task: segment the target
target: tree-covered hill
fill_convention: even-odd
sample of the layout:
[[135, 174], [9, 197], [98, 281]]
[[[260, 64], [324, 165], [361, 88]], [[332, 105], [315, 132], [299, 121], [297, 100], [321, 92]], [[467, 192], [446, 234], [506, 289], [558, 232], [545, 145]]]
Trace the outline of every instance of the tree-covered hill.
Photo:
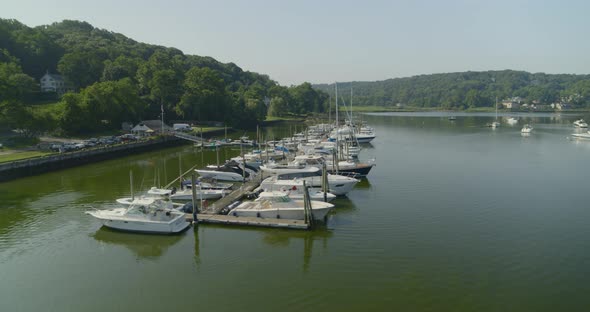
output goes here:
[[[67, 20], [49, 25], [31, 28], [15, 20], [0, 19], [0, 124], [19, 128], [37, 125], [46, 125], [40, 131], [59, 129], [67, 133], [79, 133], [120, 128], [120, 121], [137, 121], [141, 119], [157, 119], [163, 106], [167, 120], [221, 121], [236, 126], [252, 126], [270, 114], [276, 116], [292, 113], [320, 112], [324, 110], [327, 94], [313, 89], [309, 83], [291, 87], [281, 86], [266, 75], [245, 71], [233, 63], [221, 63], [210, 57], [185, 54], [178, 49], [137, 42], [123, 35], [94, 27], [85, 22]], [[63, 75], [70, 92], [61, 97], [54, 94], [55, 100], [61, 101], [63, 109], [57, 120], [33, 120], [49, 117], [32, 114], [29, 104], [48, 99], [48, 94], [40, 92], [39, 79], [47, 72]]]
[[[500, 71], [465, 72], [422, 75], [404, 78], [398, 78], [372, 82], [354, 82], [338, 83], [340, 89], [347, 91], [352, 84], [354, 91], [354, 105], [373, 105], [387, 107], [399, 104], [412, 107], [458, 109], [493, 106], [496, 96], [499, 100], [515, 97], [521, 97], [525, 103], [531, 103], [548, 104], [556, 102], [564, 102], [583, 107], [590, 107], [590, 75], [547, 74], [541, 73], [530, 73], [522, 71], [504, 70]], [[318, 84], [313, 87], [324, 92], [334, 95], [334, 84]]]

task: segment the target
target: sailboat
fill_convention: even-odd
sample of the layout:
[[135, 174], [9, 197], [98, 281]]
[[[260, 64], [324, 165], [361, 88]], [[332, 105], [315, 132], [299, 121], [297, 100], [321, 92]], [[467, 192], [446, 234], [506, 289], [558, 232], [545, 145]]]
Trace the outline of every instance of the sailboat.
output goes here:
[[496, 96], [495, 109], [495, 121], [490, 124], [492, 125], [489, 125], [493, 128], [496, 128], [500, 126], [500, 123], [498, 121], [498, 105], [497, 98]]

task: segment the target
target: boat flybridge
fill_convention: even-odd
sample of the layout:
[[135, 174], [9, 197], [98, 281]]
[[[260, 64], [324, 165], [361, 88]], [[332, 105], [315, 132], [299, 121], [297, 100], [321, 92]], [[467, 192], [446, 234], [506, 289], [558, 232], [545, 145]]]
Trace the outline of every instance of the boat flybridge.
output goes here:
[[178, 233], [186, 229], [190, 224], [186, 219], [184, 213], [171, 208], [170, 203], [161, 199], [153, 198], [143, 198], [124, 206], [111, 209], [86, 211], [85, 213], [90, 215], [99, 220], [105, 226], [116, 230], [145, 233], [169, 234]]

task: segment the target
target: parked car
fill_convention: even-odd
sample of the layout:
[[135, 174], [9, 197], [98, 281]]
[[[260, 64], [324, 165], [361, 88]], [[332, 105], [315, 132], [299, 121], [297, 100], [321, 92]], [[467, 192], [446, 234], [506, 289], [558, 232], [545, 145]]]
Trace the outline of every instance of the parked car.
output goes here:
[[50, 150], [58, 152], [56, 151], [59, 151], [63, 149], [63, 148], [61, 143], [55, 143], [50, 146]]
[[97, 145], [96, 143], [89, 140], [82, 142], [84, 143], [86, 147], [93, 147]]
[[74, 145], [75, 149], [82, 149], [86, 147], [87, 146], [83, 143], [77, 143]]
[[76, 149], [75, 144], [73, 143], [64, 143], [62, 146], [65, 151], [70, 151]]
[[131, 134], [127, 133], [129, 134], [124, 134], [120, 136], [121, 140], [126, 141], [134, 141], [139, 139], [138, 137], [132, 134]]

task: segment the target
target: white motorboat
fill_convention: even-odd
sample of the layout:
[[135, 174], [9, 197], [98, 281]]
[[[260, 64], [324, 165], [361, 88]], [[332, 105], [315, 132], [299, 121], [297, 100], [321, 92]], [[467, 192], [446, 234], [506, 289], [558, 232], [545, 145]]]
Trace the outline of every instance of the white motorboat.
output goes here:
[[[318, 188], [322, 186], [322, 174], [320, 168], [310, 167], [302, 169], [290, 173], [278, 174], [265, 179], [260, 185], [264, 189], [279, 180], [306, 181], [308, 186]], [[338, 196], [348, 194], [359, 181], [357, 179], [340, 175], [328, 174], [328, 184], [330, 193]]]
[[[271, 196], [255, 201], [247, 201], [243, 202], [235, 208], [230, 211], [229, 215], [240, 217], [250, 217], [271, 218], [297, 220], [305, 220], [304, 204], [305, 205], [303, 200], [294, 200], [285, 195], [277, 194], [275, 196]], [[334, 205], [329, 203], [318, 201], [311, 201], [311, 211], [315, 220], [323, 220]]]
[[533, 129], [533, 127], [528, 124], [525, 124], [521, 130], [521, 133], [531, 133]]
[[588, 128], [588, 124], [582, 119], [580, 119], [575, 121], [574, 120], [573, 125], [577, 128]]
[[518, 123], [518, 119], [514, 118], [515, 117], [511, 117], [507, 119], [507, 123], [511, 125], [514, 125]]
[[[276, 180], [272, 183], [267, 183], [257, 188], [257, 191], [261, 190], [264, 191], [259, 194], [259, 197], [265, 197], [274, 192], [277, 192], [285, 194], [293, 199], [303, 199], [304, 193], [303, 185], [303, 181], [299, 180]], [[315, 200], [324, 201], [324, 194], [321, 190], [321, 188], [316, 188], [308, 187], [308, 191], [311, 200]], [[328, 192], [326, 196], [327, 201], [329, 202], [336, 198], [336, 195]]]
[[376, 135], [374, 131], [372, 130], [362, 130], [361, 128], [361, 131], [359, 133], [355, 134], [356, 139], [358, 143], [370, 143], [372, 140], [376, 138]]
[[326, 161], [323, 156], [315, 155], [300, 155], [295, 157], [295, 160], [286, 165], [279, 165], [275, 163], [269, 163], [260, 167], [264, 172], [275, 175], [280, 174], [295, 173], [299, 172], [304, 168], [313, 167], [321, 169], [324, 162], [326, 164], [328, 172], [332, 174], [338, 174], [355, 177], [363, 177], [368, 175], [370, 171], [376, 164], [371, 164], [348, 161], [339, 161], [336, 165], [330, 161]]
[[227, 181], [240, 182], [245, 179], [247, 180], [250, 176], [250, 172], [242, 172], [245, 170], [238, 163], [234, 162], [224, 164], [223, 166], [208, 165], [205, 169], [196, 169], [195, 171], [203, 178], [209, 178], [219, 180]]
[[86, 211], [85, 213], [94, 217], [100, 221], [104, 226], [118, 230], [134, 232], [167, 234], [178, 233], [186, 229], [190, 224], [186, 219], [184, 213], [169, 208], [170, 204], [160, 199], [151, 198], [150, 200], [145, 199], [141, 199], [128, 206], [111, 209]]

